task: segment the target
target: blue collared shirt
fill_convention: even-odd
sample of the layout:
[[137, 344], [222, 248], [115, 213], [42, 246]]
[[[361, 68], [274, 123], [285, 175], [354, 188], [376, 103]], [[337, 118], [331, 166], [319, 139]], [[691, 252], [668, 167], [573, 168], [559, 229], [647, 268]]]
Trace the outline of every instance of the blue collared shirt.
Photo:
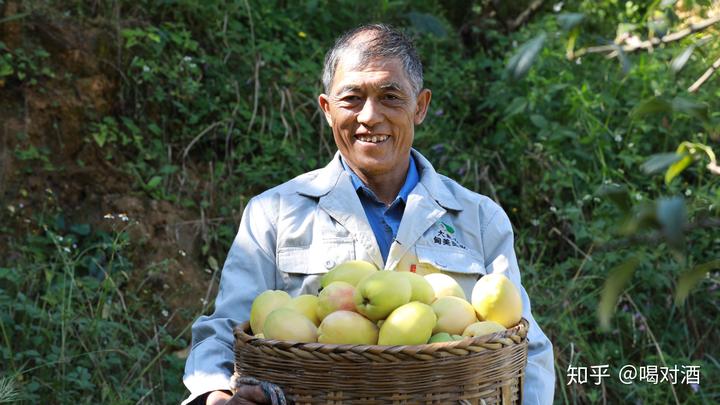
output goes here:
[[379, 200], [373, 191], [363, 183], [357, 175], [349, 168], [345, 162], [341, 159], [342, 165], [345, 171], [350, 175], [352, 183], [357, 192], [359, 198], [378, 245], [384, 261], [387, 261], [390, 247], [397, 234], [398, 230], [407, 202], [408, 196], [418, 183], [419, 177], [414, 158], [411, 156], [409, 160], [409, 166], [405, 182], [394, 201], [388, 206]]

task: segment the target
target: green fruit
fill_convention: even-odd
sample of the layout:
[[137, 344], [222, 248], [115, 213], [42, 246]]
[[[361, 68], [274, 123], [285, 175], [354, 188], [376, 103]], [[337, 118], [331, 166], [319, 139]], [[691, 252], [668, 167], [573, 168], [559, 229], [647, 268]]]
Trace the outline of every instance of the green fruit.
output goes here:
[[391, 312], [400, 306], [409, 302], [411, 297], [411, 285], [407, 278], [401, 274], [393, 271], [380, 271], [361, 281], [357, 287], [354, 296], [354, 300], [357, 311], [369, 319], [375, 321], [386, 318]]
[[466, 300], [466, 296], [460, 285], [450, 276], [442, 273], [433, 273], [423, 276], [430, 284], [434, 290], [436, 299], [445, 296], [455, 296]]
[[422, 276], [418, 274], [410, 272], [398, 272], [407, 278], [411, 286], [411, 296], [410, 301], [418, 301], [427, 304], [431, 304], [435, 299], [435, 291], [427, 280]]
[[477, 322], [470, 325], [466, 328], [462, 335], [464, 337], [475, 337], [482, 336], [506, 330], [504, 326], [496, 322], [492, 321], [480, 321], [482, 322]]
[[436, 334], [432, 335], [428, 342], [429, 343], [449, 342], [454, 340], [451, 336], [451, 335], [445, 332], [441, 332]]
[[430, 306], [417, 301], [414, 301], [401, 306], [394, 310], [387, 318], [380, 329], [378, 344], [383, 345], [414, 345], [423, 344], [427, 342], [431, 336], [433, 328], [436, 322], [436, 316]]
[[353, 260], [342, 263], [336, 266], [327, 273], [321, 277], [321, 287], [324, 288], [331, 283], [335, 281], [343, 281], [355, 286], [366, 277], [372, 275], [378, 271], [377, 267], [372, 263], [361, 260]]
[[320, 324], [320, 320], [317, 314], [317, 309], [319, 302], [319, 298], [320, 297], [308, 294], [304, 294], [294, 298], [282, 305], [282, 307], [289, 308], [299, 312], [309, 318], [316, 326]]
[[438, 319], [432, 333], [445, 332], [452, 334], [461, 334], [467, 326], [478, 321], [475, 310], [471, 304], [465, 300], [454, 296], [445, 296], [439, 298], [432, 303], [432, 307]]
[[331, 283], [318, 294], [318, 303], [316, 311], [317, 317], [321, 322], [328, 314], [340, 310], [356, 311], [354, 297], [355, 287], [347, 282], [340, 281], [336, 281]]

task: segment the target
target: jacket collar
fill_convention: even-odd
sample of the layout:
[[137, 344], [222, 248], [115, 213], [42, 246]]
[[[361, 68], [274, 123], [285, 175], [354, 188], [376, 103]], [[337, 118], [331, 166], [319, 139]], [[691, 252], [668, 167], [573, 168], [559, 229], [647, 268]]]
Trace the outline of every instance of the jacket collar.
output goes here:
[[[420, 178], [420, 182], [428, 191], [430, 195], [439, 205], [448, 210], [457, 211], [462, 211], [462, 207], [444, 183], [442, 178], [434, 169], [430, 162], [421, 154], [416, 150], [412, 148], [411, 152], [415, 160]], [[308, 182], [303, 184], [297, 192], [301, 194], [310, 197], [319, 198], [327, 194], [337, 186], [338, 182], [343, 175], [347, 176], [340, 160], [340, 154], [338, 150], [332, 160], [327, 166], [315, 172], [315, 177]]]

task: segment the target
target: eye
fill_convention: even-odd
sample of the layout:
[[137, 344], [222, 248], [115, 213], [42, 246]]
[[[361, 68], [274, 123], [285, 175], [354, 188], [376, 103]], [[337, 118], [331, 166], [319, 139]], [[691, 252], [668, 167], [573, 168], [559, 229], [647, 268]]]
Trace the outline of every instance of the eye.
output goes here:
[[383, 97], [384, 99], [390, 101], [397, 101], [401, 99], [398, 95], [390, 93], [383, 95]]
[[359, 96], [355, 95], [346, 95], [348, 96], [344, 96], [341, 100], [344, 102], [351, 103], [355, 103], [360, 101], [361, 99]]

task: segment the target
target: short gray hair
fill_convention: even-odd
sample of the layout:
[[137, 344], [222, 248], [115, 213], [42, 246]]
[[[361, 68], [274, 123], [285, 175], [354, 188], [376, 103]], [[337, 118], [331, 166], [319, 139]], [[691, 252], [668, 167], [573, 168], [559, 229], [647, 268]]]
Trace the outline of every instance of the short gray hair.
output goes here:
[[[345, 33], [335, 41], [334, 45], [325, 56], [322, 80], [325, 93], [329, 94], [334, 76], [340, 59], [345, 51], [352, 49], [360, 53], [360, 66], [364, 66], [376, 59], [398, 58], [400, 61], [416, 95], [423, 89], [423, 68], [412, 41], [401, 32], [386, 24], [372, 24], [360, 26]], [[369, 31], [374, 34], [369, 40], [360, 42], [353, 41], [358, 35]]]

